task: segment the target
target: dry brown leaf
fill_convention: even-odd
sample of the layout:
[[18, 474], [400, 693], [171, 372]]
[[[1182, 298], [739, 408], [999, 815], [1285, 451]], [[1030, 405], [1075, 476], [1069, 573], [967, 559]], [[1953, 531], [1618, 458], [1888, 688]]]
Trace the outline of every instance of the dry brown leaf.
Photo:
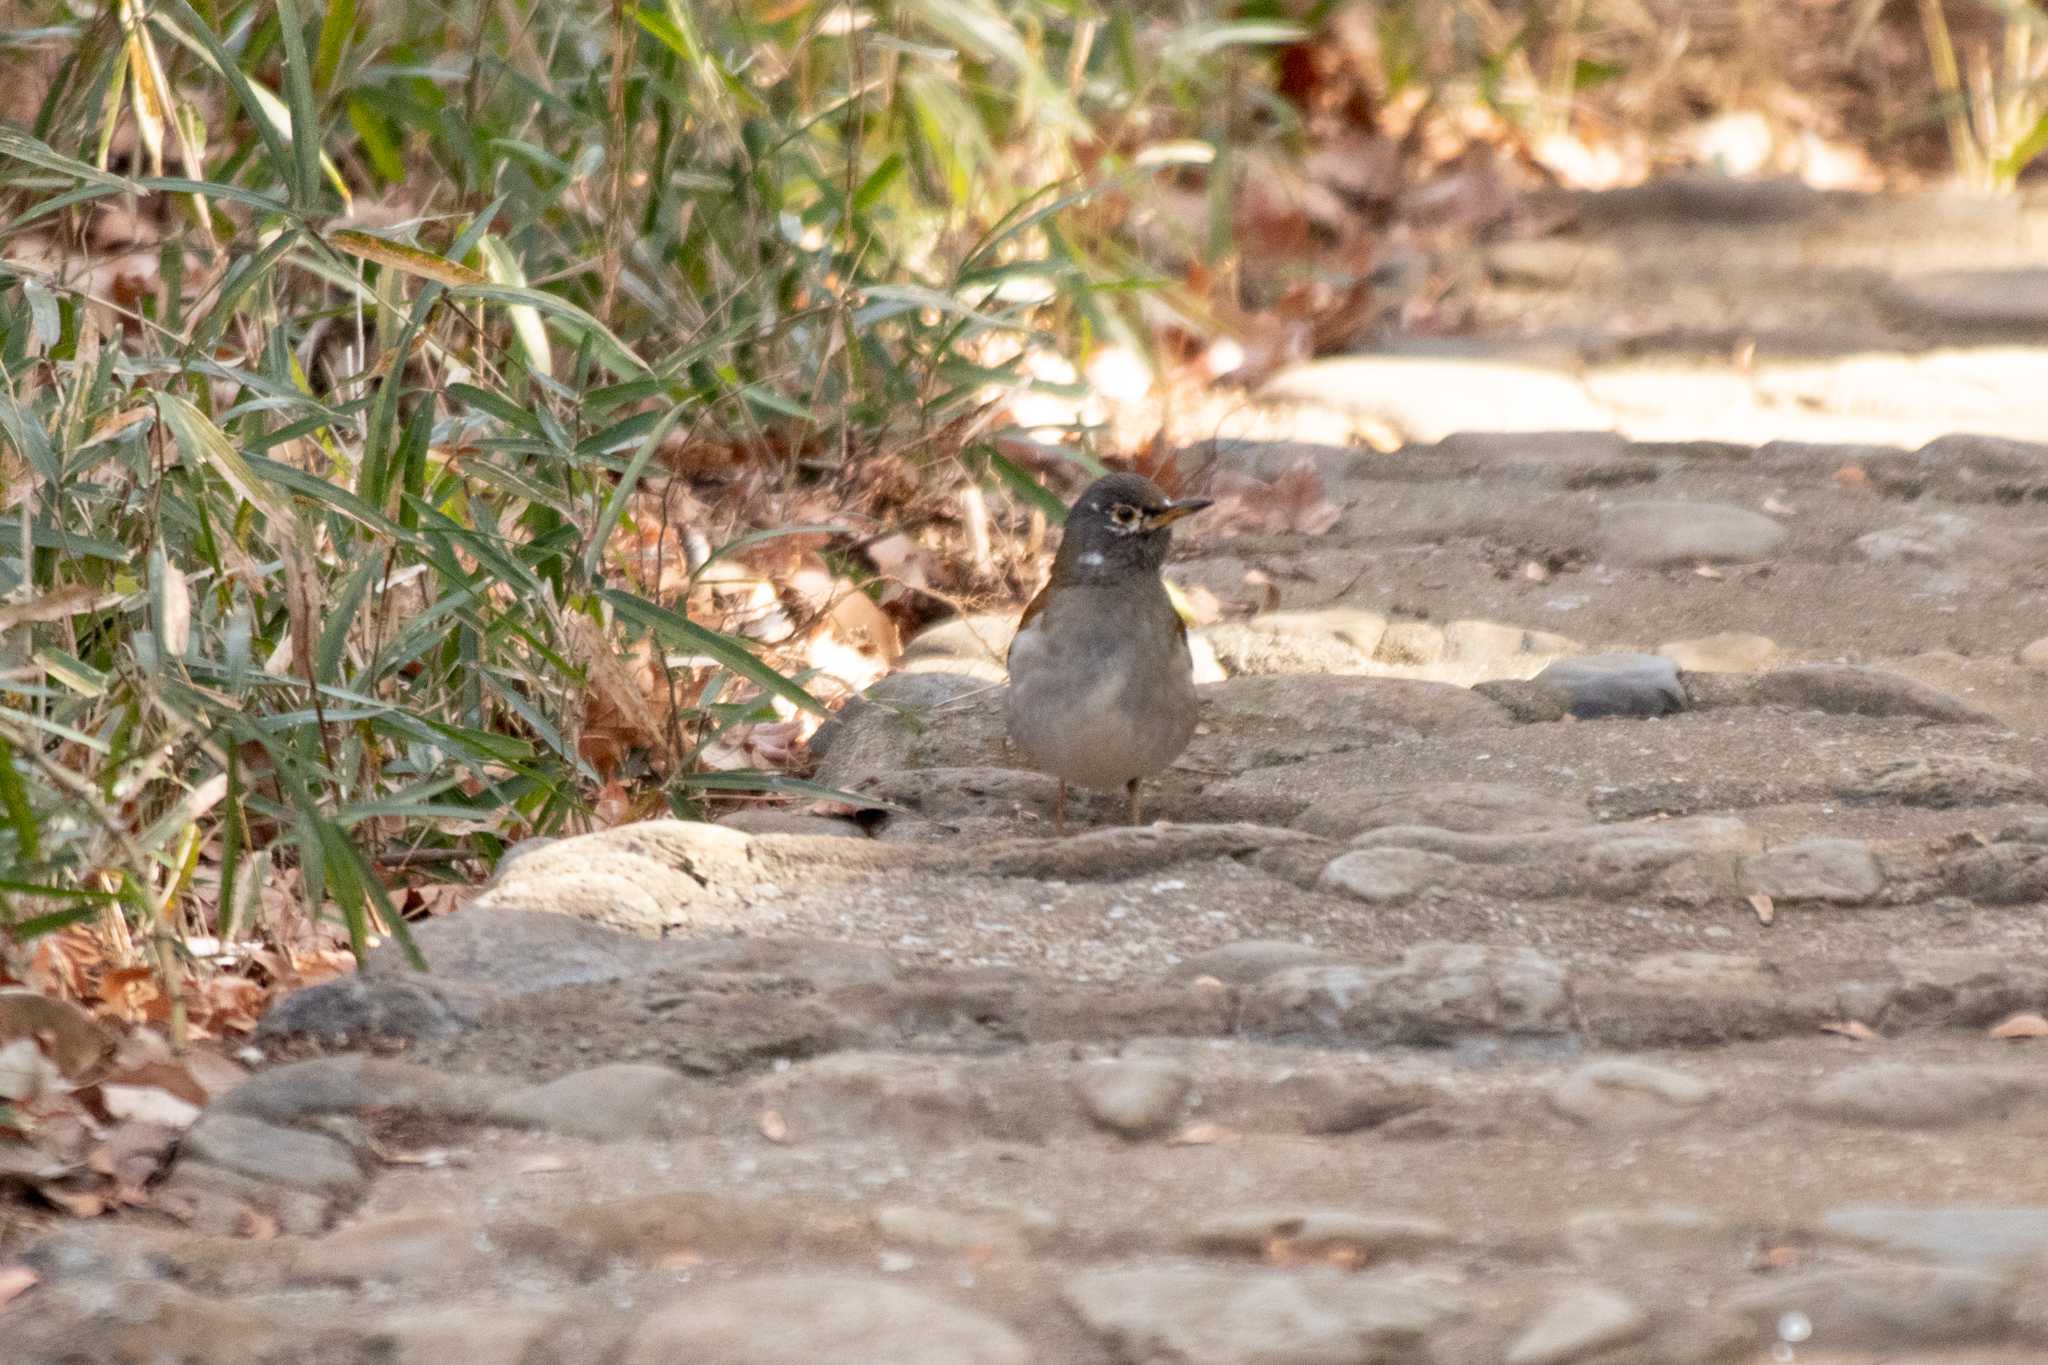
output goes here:
[[9, 1304], [39, 1282], [39, 1276], [26, 1266], [18, 1264], [0, 1265], [0, 1310], [4, 1310]]
[[1859, 1041], [1882, 1041], [1882, 1035], [1860, 1021], [1851, 1019], [1839, 1021], [1826, 1022], [1820, 1025], [1821, 1030]]
[[1715, 580], [1721, 580], [1726, 578], [1726, 572], [1712, 565], [1701, 564], [1695, 566], [1694, 571], [1695, 575], [1704, 579]]
[[1745, 897], [1762, 925], [1768, 926], [1774, 923], [1775, 915], [1774, 901], [1768, 894], [1755, 893]]
[[574, 1163], [557, 1154], [545, 1153], [526, 1159], [516, 1169], [518, 1174], [527, 1175], [552, 1174], [565, 1172], [575, 1169]]
[[1836, 484], [1846, 491], [1860, 491], [1866, 489], [1870, 481], [1867, 473], [1860, 465], [1848, 464], [1837, 469], [1831, 477]]
[[1190, 980], [1189, 985], [1190, 990], [1209, 992], [1226, 990], [1226, 983], [1219, 978], [1212, 975], [1202, 975]]
[[1807, 1253], [1801, 1247], [1783, 1244], [1766, 1244], [1758, 1247], [1753, 1260], [1753, 1268], [1760, 1271], [1777, 1271], [1795, 1268], [1804, 1262]]
[[763, 1111], [758, 1121], [758, 1127], [762, 1136], [772, 1143], [785, 1144], [790, 1140], [788, 1125], [778, 1110], [769, 1109]]
[[66, 1189], [57, 1185], [43, 1184], [36, 1187], [39, 1194], [53, 1205], [74, 1217], [83, 1218], [94, 1218], [102, 1215], [109, 1209], [109, 1200], [104, 1196], [95, 1192]]
[[1212, 1122], [1196, 1122], [1187, 1125], [1165, 1140], [1167, 1146], [1199, 1146], [1214, 1145], [1230, 1141], [1236, 1135], [1232, 1130]]
[[2048, 1036], [2048, 1019], [2037, 1013], [2025, 1012], [2014, 1014], [1988, 1031], [1990, 1037], [2007, 1040], [2024, 1040]]

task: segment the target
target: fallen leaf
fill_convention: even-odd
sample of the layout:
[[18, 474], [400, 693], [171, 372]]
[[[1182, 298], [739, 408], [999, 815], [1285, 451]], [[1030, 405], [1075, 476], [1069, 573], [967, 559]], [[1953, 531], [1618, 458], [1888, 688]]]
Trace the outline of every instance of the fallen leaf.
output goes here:
[[1533, 582], [1547, 582], [1552, 575], [1546, 566], [1536, 560], [1527, 560], [1522, 566], [1520, 572], [1523, 579]]
[[1189, 981], [1189, 989], [1199, 991], [1220, 991], [1226, 989], [1226, 985], [1220, 978], [1210, 975], [1201, 975]]
[[1166, 1146], [1206, 1146], [1229, 1141], [1235, 1135], [1231, 1130], [1212, 1122], [1196, 1122], [1186, 1126], [1166, 1140]]
[[770, 1109], [762, 1112], [758, 1122], [759, 1132], [771, 1143], [784, 1144], [789, 1141], [789, 1130], [785, 1119], [778, 1110]]
[[1766, 498], [1762, 506], [1766, 512], [1778, 516], [1792, 516], [1797, 515], [1797, 509], [1773, 495]]
[[1774, 900], [1768, 894], [1754, 893], [1746, 898], [1762, 925], [1768, 926], [1774, 923], [1775, 915]]
[[1724, 571], [1712, 565], [1701, 564], [1694, 567], [1695, 576], [1711, 580], [1720, 580], [1725, 579], [1726, 575]]
[[1826, 1022], [1820, 1025], [1821, 1030], [1859, 1041], [1881, 1041], [1883, 1036], [1864, 1023], [1853, 1019], [1840, 1021]]
[[1775, 1271], [1795, 1268], [1805, 1260], [1806, 1254], [1802, 1248], [1783, 1244], [1766, 1244], [1758, 1247], [1753, 1260], [1753, 1268], [1760, 1271]]
[[2037, 1013], [2015, 1013], [1990, 1030], [1989, 1037], [2008, 1040], [2023, 1040], [2048, 1036], [2048, 1019]]
[[1866, 471], [1859, 465], [1849, 464], [1837, 469], [1830, 478], [1845, 490], [1859, 491], [1868, 487], [1869, 479]]
[[39, 1280], [38, 1274], [21, 1264], [0, 1265], [0, 1309], [4, 1309], [9, 1303], [34, 1286]]
[[109, 1207], [107, 1199], [98, 1193], [65, 1189], [58, 1185], [37, 1185], [37, 1192], [50, 1203], [75, 1217], [84, 1218], [100, 1217]]

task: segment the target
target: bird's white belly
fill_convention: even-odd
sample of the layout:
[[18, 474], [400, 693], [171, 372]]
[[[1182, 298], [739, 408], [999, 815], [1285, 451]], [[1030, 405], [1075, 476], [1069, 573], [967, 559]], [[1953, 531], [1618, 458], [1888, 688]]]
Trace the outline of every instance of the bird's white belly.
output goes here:
[[1085, 684], [1078, 685], [1058, 669], [1030, 668], [1031, 660], [1012, 658], [1013, 677], [1008, 719], [1011, 738], [1034, 767], [1081, 786], [1112, 792], [1167, 768], [1187, 744], [1193, 725], [1191, 679], [1148, 705], [1132, 706], [1129, 660], [1118, 666], [1100, 666]]

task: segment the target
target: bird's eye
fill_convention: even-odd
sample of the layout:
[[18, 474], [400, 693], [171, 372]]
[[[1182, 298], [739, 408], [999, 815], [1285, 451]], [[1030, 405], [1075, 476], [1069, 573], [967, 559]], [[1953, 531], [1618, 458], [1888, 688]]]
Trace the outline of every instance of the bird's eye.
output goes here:
[[1112, 519], [1118, 526], [1129, 526], [1135, 524], [1139, 519], [1141, 514], [1137, 508], [1128, 504], [1119, 504], [1114, 506], [1111, 513]]

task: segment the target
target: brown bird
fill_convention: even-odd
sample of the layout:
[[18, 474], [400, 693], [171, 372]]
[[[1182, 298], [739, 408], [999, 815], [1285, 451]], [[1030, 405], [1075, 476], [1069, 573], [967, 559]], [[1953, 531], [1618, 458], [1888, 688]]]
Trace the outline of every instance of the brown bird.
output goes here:
[[1035, 766], [1059, 781], [1054, 814], [1055, 833], [1064, 834], [1068, 784], [1127, 793], [1132, 824], [1140, 817], [1139, 784], [1173, 763], [1195, 732], [1198, 708], [1185, 626], [1159, 575], [1170, 548], [1171, 524], [1210, 505], [1208, 499], [1172, 499], [1145, 477], [1116, 473], [1093, 483], [1071, 507], [1048, 583], [1026, 608], [1008, 655], [1007, 721], [1010, 738]]

